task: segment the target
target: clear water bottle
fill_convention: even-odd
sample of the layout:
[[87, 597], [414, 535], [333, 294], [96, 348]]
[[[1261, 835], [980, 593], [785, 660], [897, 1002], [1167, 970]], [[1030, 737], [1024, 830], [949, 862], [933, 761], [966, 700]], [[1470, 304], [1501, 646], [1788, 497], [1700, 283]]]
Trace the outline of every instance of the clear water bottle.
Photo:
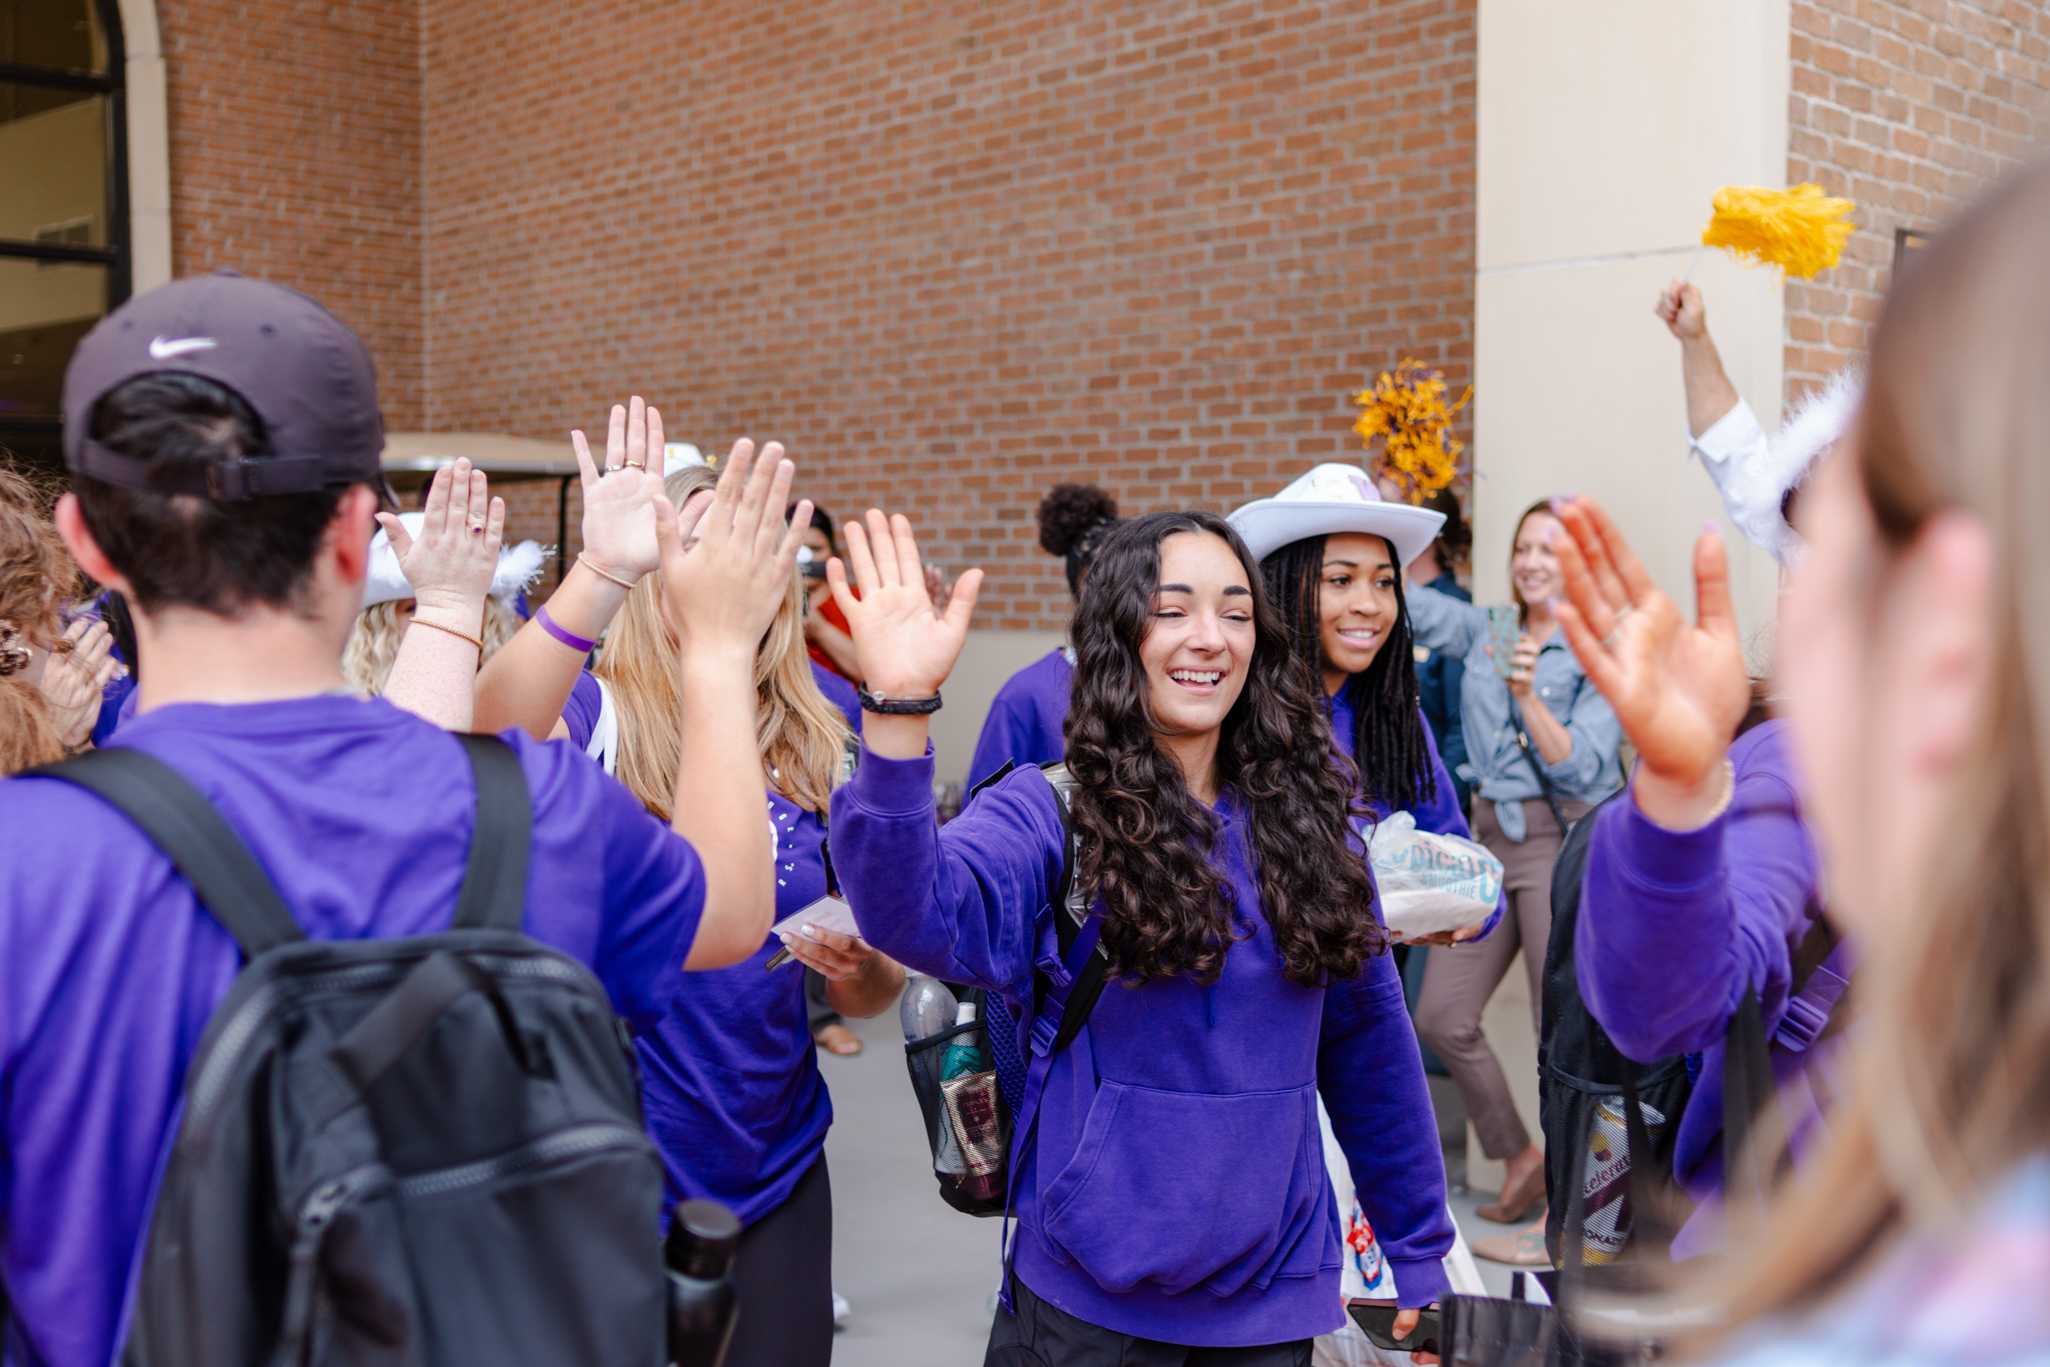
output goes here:
[[673, 1367], [722, 1367], [740, 1313], [732, 1272], [742, 1226], [733, 1212], [717, 1202], [696, 1200], [680, 1203], [673, 1213], [664, 1255], [669, 1271], [669, 1355]]
[[[907, 1044], [938, 1035], [954, 1023], [959, 1006], [953, 992], [944, 984], [930, 977], [918, 976], [912, 979], [900, 1001], [900, 1021]], [[912, 1061], [933, 1096], [937, 1096], [940, 1079], [940, 1061], [945, 1049], [936, 1047], [914, 1054]]]

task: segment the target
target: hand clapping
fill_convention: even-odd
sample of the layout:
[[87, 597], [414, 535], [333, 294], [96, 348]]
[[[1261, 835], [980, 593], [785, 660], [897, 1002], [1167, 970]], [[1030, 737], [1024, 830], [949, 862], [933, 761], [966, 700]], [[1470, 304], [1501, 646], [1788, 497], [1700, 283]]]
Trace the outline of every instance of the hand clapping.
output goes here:
[[80, 746], [91, 733], [107, 684], [124, 671], [120, 662], [111, 657], [112, 635], [105, 622], [95, 619], [79, 619], [64, 633], [65, 648], [48, 652], [38, 686], [62, 743], [68, 748]]

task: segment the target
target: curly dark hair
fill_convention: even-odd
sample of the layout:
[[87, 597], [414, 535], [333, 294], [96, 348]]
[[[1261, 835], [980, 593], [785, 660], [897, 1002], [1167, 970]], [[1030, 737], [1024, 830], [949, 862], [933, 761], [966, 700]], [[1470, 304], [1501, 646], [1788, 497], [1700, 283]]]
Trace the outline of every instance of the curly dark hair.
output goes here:
[[[1420, 707], [1420, 694], [1413, 659], [1413, 641], [1398, 559], [1392, 544], [1381, 538], [1395, 564], [1396, 616], [1376, 657], [1364, 672], [1348, 677], [1343, 688], [1354, 717], [1353, 754], [1367, 799], [1392, 811], [1435, 799], [1437, 786]], [[1321, 692], [1324, 664], [1321, 643], [1321, 597], [1326, 537], [1318, 536], [1291, 543], [1270, 554], [1260, 565], [1267, 594], [1287, 627], [1293, 654], [1306, 679]]]
[[1053, 487], [1037, 506], [1040, 547], [1049, 554], [1063, 559], [1071, 593], [1079, 598], [1083, 573], [1089, 566], [1106, 530], [1119, 521], [1118, 506], [1112, 497], [1096, 485], [1065, 483]]
[[1216, 815], [1192, 794], [1176, 762], [1156, 741], [1140, 644], [1151, 625], [1164, 539], [1180, 533], [1209, 534], [1226, 542], [1242, 564], [1253, 592], [1255, 643], [1246, 686], [1221, 725], [1217, 780], [1247, 815], [1261, 904], [1290, 980], [1312, 986], [1356, 976], [1368, 958], [1385, 950], [1386, 938], [1373, 911], [1374, 888], [1349, 819], [1357, 813], [1352, 769], [1333, 748], [1324, 703], [1291, 654], [1286, 629], [1264, 594], [1260, 574], [1244, 544], [1222, 518], [1203, 512], [1154, 514], [1119, 523], [1101, 541], [1074, 619], [1076, 669], [1066, 734], [1066, 761], [1077, 782], [1071, 811], [1080, 846], [1079, 878], [1103, 903], [1102, 941], [1123, 980], [1186, 976], [1203, 985], [1217, 982], [1232, 942], [1251, 937], [1210, 857], [1221, 828]]

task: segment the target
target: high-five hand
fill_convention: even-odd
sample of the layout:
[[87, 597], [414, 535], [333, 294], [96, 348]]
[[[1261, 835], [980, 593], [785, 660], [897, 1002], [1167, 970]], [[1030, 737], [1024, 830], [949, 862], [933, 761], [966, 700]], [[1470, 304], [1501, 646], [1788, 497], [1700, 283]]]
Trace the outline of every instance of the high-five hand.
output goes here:
[[1639, 806], [1661, 824], [1685, 826], [1720, 796], [1720, 769], [1750, 702], [1750, 688], [1729, 589], [1726, 549], [1714, 529], [1705, 530], [1695, 546], [1696, 622], [1690, 625], [1670, 598], [1659, 590], [1608, 514], [1592, 500], [1574, 499], [1558, 506], [1565, 533], [1556, 547], [1569, 601], [1557, 609], [1559, 621], [1591, 681], [1609, 701], [1643, 761], [1638, 788]]
[[[865, 685], [872, 693], [891, 698], [927, 698], [937, 693], [959, 657], [982, 579], [982, 571], [973, 568], [961, 576], [943, 613], [936, 610], [910, 522], [902, 514], [889, 518], [872, 508], [863, 523], [850, 523], [846, 528], [847, 561], [834, 558], [827, 565], [828, 584], [848, 623]], [[848, 572], [851, 565], [859, 596], [850, 588]]]
[[736, 442], [722, 468], [715, 493], [694, 498], [680, 511], [663, 496], [655, 500], [665, 616], [686, 652], [730, 647], [744, 650], [750, 660], [791, 588], [802, 531], [809, 524], [811, 504], [801, 501], [788, 522], [783, 515], [795, 469], [778, 442], [768, 443], [757, 460], [753, 443], [744, 438]]
[[626, 406], [614, 405], [610, 413], [603, 475], [596, 466], [583, 431], [575, 430], [570, 435], [580, 471], [583, 496], [582, 554], [617, 578], [632, 582], [653, 571], [660, 563], [653, 504], [662, 493], [665, 441], [660, 412], [635, 395]]
[[425, 504], [419, 537], [412, 536], [398, 516], [384, 512], [377, 517], [414, 592], [416, 617], [464, 632], [476, 633], [498, 561], [506, 513], [503, 499], [490, 496], [487, 474], [472, 468], [468, 459], [460, 459], [436, 472]]

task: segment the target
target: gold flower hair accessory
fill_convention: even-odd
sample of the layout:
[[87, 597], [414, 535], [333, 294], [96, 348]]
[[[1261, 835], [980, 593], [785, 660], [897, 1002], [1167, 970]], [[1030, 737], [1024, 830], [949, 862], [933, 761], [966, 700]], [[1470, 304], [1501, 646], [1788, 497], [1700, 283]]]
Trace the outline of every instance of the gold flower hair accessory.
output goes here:
[[1382, 372], [1372, 387], [1359, 392], [1354, 400], [1363, 410], [1354, 427], [1367, 451], [1374, 451], [1377, 438], [1382, 443], [1379, 472], [1397, 482], [1408, 503], [1419, 504], [1454, 481], [1463, 444], [1448, 435], [1455, 415], [1470, 401], [1473, 391], [1470, 384], [1457, 402], [1447, 403], [1448, 388], [1441, 372], [1427, 368], [1414, 358], [1404, 357], [1393, 372]]
[[7, 619], [0, 619], [0, 678], [26, 670], [32, 661], [32, 655], [17, 625]]

